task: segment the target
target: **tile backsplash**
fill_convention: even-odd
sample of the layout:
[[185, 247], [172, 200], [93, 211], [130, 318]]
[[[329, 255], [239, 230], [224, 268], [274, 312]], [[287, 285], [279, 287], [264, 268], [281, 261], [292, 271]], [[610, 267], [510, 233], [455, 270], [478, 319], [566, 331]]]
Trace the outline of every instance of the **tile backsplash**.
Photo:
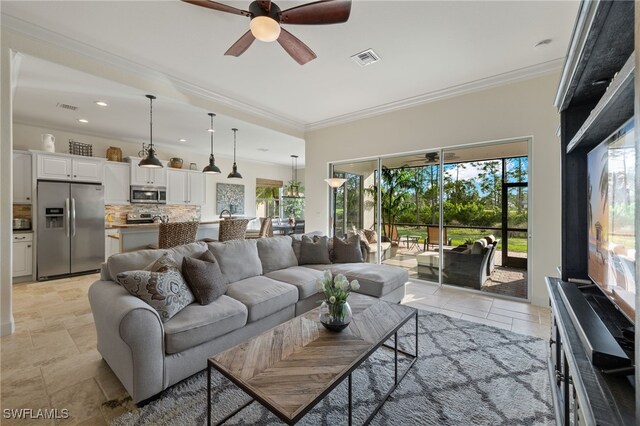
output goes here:
[[[105, 205], [105, 224], [120, 225], [126, 223], [126, 217], [128, 213], [151, 213], [154, 215], [167, 215], [170, 222], [176, 222], [196, 220], [200, 220], [201, 215], [200, 206], [159, 205], [147, 204], [142, 204], [138, 205]], [[107, 218], [110, 214], [112, 220], [110, 223]]]
[[32, 206], [27, 204], [13, 204], [13, 217], [16, 218], [20, 218], [31, 219], [32, 217]]

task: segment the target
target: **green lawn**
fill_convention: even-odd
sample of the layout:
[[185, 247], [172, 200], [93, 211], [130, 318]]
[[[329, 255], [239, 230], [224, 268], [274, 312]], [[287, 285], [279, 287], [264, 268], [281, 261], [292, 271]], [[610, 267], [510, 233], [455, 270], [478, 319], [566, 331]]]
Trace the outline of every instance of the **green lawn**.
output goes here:
[[[484, 231], [480, 229], [448, 228], [447, 231], [447, 236], [451, 241], [451, 246], [457, 246], [463, 244], [469, 240], [473, 241], [491, 233], [501, 240], [497, 248], [501, 250], [502, 244], [501, 231]], [[527, 251], [527, 239], [525, 233], [519, 233], [518, 237], [514, 236], [509, 238], [509, 251], [515, 252], [526, 253]], [[398, 234], [401, 236], [410, 235], [419, 236], [421, 237], [419, 241], [422, 245], [426, 236], [426, 228], [402, 227], [398, 227]]]

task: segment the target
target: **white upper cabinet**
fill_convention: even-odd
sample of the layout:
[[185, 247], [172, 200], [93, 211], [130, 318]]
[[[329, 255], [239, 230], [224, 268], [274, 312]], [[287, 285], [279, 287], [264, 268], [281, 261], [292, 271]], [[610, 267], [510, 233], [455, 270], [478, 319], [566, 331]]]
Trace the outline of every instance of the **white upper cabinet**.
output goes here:
[[70, 156], [37, 154], [37, 179], [71, 180], [72, 176], [72, 160]]
[[37, 153], [37, 179], [63, 180], [102, 183], [104, 175], [104, 164], [107, 160], [88, 157], [74, 156], [63, 154], [45, 154]]
[[13, 152], [13, 203], [32, 204], [32, 157], [30, 153], [18, 152]]
[[105, 164], [104, 189], [105, 204], [129, 204], [130, 200], [130, 163], [114, 162], [108, 162]]
[[167, 162], [162, 161], [164, 168], [151, 168], [139, 167], [138, 164], [141, 159], [134, 157], [129, 157], [128, 160], [130, 164], [130, 173], [131, 185], [142, 186], [160, 186], [167, 187]]
[[167, 204], [188, 204], [188, 199], [187, 187], [188, 185], [188, 173], [178, 170], [167, 170]]
[[167, 172], [167, 204], [174, 204], [202, 205], [205, 201], [205, 176], [200, 172], [176, 169], [169, 169]]

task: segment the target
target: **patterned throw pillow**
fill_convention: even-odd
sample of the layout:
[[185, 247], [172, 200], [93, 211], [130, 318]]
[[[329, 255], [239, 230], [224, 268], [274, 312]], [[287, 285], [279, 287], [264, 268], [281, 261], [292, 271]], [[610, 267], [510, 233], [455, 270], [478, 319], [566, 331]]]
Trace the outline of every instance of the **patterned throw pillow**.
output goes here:
[[144, 301], [156, 310], [159, 314], [162, 322], [166, 322], [185, 307], [195, 301], [195, 297], [185, 282], [175, 262], [170, 254], [166, 253], [159, 259], [141, 271], [131, 271], [123, 272], [117, 275], [117, 282], [133, 295]]
[[363, 231], [365, 235], [366, 239], [370, 244], [377, 243], [378, 238], [377, 236], [377, 232], [374, 230], [364, 229]]

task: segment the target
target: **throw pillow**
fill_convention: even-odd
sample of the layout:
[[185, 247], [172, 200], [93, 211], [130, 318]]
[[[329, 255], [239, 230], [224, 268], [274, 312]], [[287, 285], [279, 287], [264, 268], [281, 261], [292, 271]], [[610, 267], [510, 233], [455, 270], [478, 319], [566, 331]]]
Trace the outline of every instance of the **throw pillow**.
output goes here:
[[348, 238], [346, 241], [334, 236], [333, 238], [334, 260], [335, 263], [362, 263], [363, 259], [360, 242], [360, 235], [355, 235]]
[[299, 265], [310, 264], [330, 264], [328, 241], [328, 237], [324, 236], [315, 236], [313, 239], [306, 235], [303, 235], [301, 241]]
[[487, 244], [485, 239], [480, 239], [475, 241], [471, 249], [470, 255], [471, 254], [482, 254], [484, 249], [486, 248]]
[[133, 295], [144, 301], [156, 310], [160, 316], [161, 321], [166, 322], [189, 304], [193, 303], [195, 299], [185, 282], [179, 271], [171, 269], [165, 272], [154, 272], [146, 270], [142, 271], [130, 271], [117, 274], [117, 282]]
[[179, 272], [179, 267], [174, 258], [170, 253], [163, 253], [160, 258], [159, 258], [150, 264], [144, 269], [145, 271], [158, 272], [163, 273], [171, 270]]
[[357, 234], [360, 238], [360, 242], [365, 246], [367, 250], [370, 250], [370, 243], [367, 238], [364, 230], [359, 230]]
[[226, 287], [224, 277], [214, 255], [210, 251], [206, 251], [198, 257], [184, 257], [182, 265], [182, 269], [183, 275], [195, 298], [201, 305], [208, 305], [214, 301], [226, 292]]
[[370, 244], [377, 243], [378, 240], [377, 233], [375, 230], [364, 229], [363, 231], [367, 240]]

